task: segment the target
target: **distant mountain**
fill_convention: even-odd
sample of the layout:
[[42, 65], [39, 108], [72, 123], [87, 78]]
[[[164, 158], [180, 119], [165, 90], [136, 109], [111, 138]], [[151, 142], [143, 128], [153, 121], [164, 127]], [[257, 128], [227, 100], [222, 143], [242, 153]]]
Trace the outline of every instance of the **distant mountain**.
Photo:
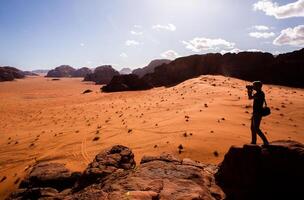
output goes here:
[[148, 65], [142, 68], [139, 68], [132, 71], [132, 74], [136, 74], [140, 78], [149, 73], [153, 73], [155, 68], [163, 64], [167, 64], [171, 62], [171, 60], [165, 59], [157, 59], [152, 61], [148, 64]]
[[82, 67], [82, 68], [75, 70], [77, 71], [72, 72], [71, 76], [74, 77], [84, 77], [88, 74], [92, 73], [92, 70], [86, 67]]
[[113, 69], [111, 65], [102, 65], [104, 66], [100, 66], [96, 68], [95, 67], [94, 73], [87, 74], [84, 79], [84, 81], [92, 81], [96, 83], [97, 84], [108, 84], [114, 76], [119, 75], [119, 72], [114, 69]]
[[23, 74], [26, 76], [39, 76], [39, 75], [31, 71], [23, 71]]
[[5, 81], [11, 81], [15, 79], [20, 79], [25, 77], [24, 72], [14, 67], [6, 66], [2, 66], [4, 67], [0, 67], [0, 82]]
[[38, 69], [36, 70], [32, 70], [31, 72], [38, 74], [46, 74], [51, 70], [43, 69]]
[[131, 74], [132, 72], [133, 71], [129, 68], [123, 68], [118, 72], [122, 75]]
[[51, 70], [47, 73], [46, 77], [71, 77], [73, 72], [74, 72], [77, 70], [72, 67], [68, 65], [61, 65], [61, 66], [54, 68], [56, 69]]

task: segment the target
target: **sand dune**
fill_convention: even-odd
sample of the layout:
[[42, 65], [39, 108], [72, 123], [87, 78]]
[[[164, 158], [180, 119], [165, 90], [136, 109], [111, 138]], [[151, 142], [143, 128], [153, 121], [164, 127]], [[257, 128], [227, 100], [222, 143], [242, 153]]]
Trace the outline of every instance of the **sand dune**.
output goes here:
[[[157, 155], [163, 152], [168, 152], [182, 158], [186, 157], [203, 162], [212, 163], [219, 163], [231, 145], [240, 145], [250, 141], [250, 122], [251, 102], [247, 98], [245, 88], [246, 82], [237, 79], [227, 78], [220, 76], [202, 76], [184, 82], [176, 86], [167, 88], [163, 87], [145, 91], [109, 93], [100, 93], [100, 86], [84, 82], [77, 78], [64, 78], [58, 81], [54, 81], [41, 77], [33, 77], [15, 81], [0, 83], [0, 184], [0, 200], [17, 187], [19, 182], [36, 161], [53, 161], [65, 163], [72, 170], [83, 170], [98, 152], [115, 144], [120, 144], [131, 147], [136, 156], [136, 162], [140, 160], [143, 155]], [[304, 90], [270, 85], [265, 85], [264, 89], [268, 103], [272, 108], [272, 114], [263, 120], [262, 127], [270, 141], [280, 139], [292, 139], [304, 143]], [[87, 94], [81, 94], [86, 88], [94, 91]], [[179, 145], [183, 147], [179, 153]]]

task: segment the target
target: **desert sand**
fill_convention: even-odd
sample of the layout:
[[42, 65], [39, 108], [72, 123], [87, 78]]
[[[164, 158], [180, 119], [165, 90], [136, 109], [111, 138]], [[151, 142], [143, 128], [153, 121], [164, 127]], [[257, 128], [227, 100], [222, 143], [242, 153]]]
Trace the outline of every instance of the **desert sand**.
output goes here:
[[[38, 161], [51, 161], [65, 163], [68, 168], [74, 171], [82, 171], [97, 153], [115, 144], [121, 144], [132, 148], [137, 162], [145, 155], [158, 155], [163, 152], [167, 152], [182, 158], [186, 157], [206, 163], [220, 163], [231, 145], [240, 145], [250, 142], [250, 122], [252, 103], [247, 97], [245, 85], [250, 83], [241, 80], [219, 76], [201, 76], [168, 88], [162, 87], [144, 91], [109, 93], [100, 93], [100, 86], [87, 82], [82, 82], [80, 78], [63, 78], [58, 81], [54, 81], [43, 77], [32, 77], [11, 82], [0, 83], [0, 185], [0, 199], [2, 199], [15, 189], [34, 163]], [[291, 139], [304, 143], [304, 90], [293, 88], [270, 85], [265, 85], [263, 89], [266, 95], [267, 103], [272, 109], [272, 114], [263, 119], [261, 127], [270, 141], [282, 139]], [[81, 94], [87, 89], [91, 89], [91, 93]], [[183, 147], [180, 154], [178, 146]]]

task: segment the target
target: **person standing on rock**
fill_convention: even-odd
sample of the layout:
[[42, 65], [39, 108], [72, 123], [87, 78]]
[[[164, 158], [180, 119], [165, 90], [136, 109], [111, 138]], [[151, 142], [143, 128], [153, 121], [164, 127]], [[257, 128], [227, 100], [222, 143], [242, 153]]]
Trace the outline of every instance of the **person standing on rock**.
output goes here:
[[[259, 136], [263, 141], [264, 145], [268, 145], [269, 143], [266, 137], [262, 131], [260, 129], [260, 124], [262, 119], [262, 115], [263, 105], [265, 101], [265, 95], [263, 91], [262, 90], [262, 82], [260, 81], [255, 81], [254, 80], [253, 85], [250, 85], [246, 86], [249, 100], [253, 99], [253, 112], [251, 120], [251, 129], [252, 137], [251, 144], [256, 144], [257, 137], [257, 133]], [[253, 90], [257, 91], [253, 94]]]

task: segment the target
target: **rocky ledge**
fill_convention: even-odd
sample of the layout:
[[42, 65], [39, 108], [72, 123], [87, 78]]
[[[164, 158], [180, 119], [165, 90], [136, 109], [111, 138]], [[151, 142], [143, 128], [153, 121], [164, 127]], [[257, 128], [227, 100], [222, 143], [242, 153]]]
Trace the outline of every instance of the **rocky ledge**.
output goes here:
[[183, 199], [187, 200], [236, 199], [301, 199], [302, 193], [301, 189], [303, 185], [301, 182], [304, 177], [304, 145], [293, 141], [276, 141], [265, 147], [254, 145], [245, 145], [241, 147], [231, 147], [223, 161], [219, 166], [197, 162], [187, 158], [181, 160], [169, 154], [162, 154], [158, 156], [144, 156], [139, 165], [135, 164], [133, 152], [127, 147], [118, 145], [98, 154], [95, 158], [82, 173], [69, 171], [63, 164], [55, 163], [40, 163], [35, 165], [27, 177], [21, 183], [18, 190], [11, 194], [8, 199], [94, 199], [103, 200], [130, 199], [135, 200], [144, 199]]

